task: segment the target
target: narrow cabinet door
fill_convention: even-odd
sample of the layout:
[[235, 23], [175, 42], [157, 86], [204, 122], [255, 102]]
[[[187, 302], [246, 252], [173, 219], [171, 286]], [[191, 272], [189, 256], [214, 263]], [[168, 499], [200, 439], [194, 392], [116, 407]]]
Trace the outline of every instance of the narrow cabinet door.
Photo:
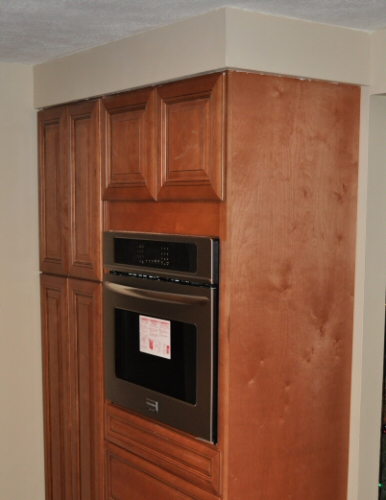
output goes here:
[[103, 360], [101, 314], [102, 298], [102, 285], [99, 283], [70, 279], [69, 284], [70, 350], [71, 354], [70, 359], [71, 389], [73, 402], [71, 419], [72, 423], [72, 473], [73, 495], [72, 500], [102, 500], [103, 492]]
[[107, 200], [155, 200], [155, 186], [156, 180], [155, 163], [156, 139], [155, 128], [155, 88], [149, 88], [124, 93], [102, 99], [101, 121], [102, 164], [104, 189], [103, 198]]
[[221, 73], [208, 75], [187, 80], [175, 82], [157, 87], [158, 154], [157, 200], [222, 200], [224, 196], [223, 189], [224, 135], [224, 88], [225, 76]]
[[63, 106], [39, 112], [38, 118], [39, 164], [39, 178], [40, 200], [39, 207], [40, 229], [40, 269], [44, 272], [65, 275], [68, 267], [67, 250], [68, 246], [67, 235], [68, 222], [67, 214], [66, 143], [66, 118], [65, 107]]
[[72, 500], [71, 483], [71, 469], [70, 406], [69, 359], [68, 312], [67, 287], [67, 279], [62, 277], [47, 275], [42, 274], [41, 279], [42, 344], [43, 362], [44, 414], [45, 443], [46, 487], [46, 500]]
[[69, 170], [69, 184], [68, 197], [70, 201], [69, 264], [69, 275], [73, 277], [99, 281], [102, 277], [101, 248], [101, 210], [100, 177], [99, 119], [99, 101], [91, 101], [75, 104], [67, 107], [67, 151]]

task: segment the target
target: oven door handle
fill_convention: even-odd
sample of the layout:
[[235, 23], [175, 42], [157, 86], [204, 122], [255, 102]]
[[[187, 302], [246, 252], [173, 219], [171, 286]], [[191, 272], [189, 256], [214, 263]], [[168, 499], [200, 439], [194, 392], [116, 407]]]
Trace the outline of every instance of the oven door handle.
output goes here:
[[105, 282], [104, 284], [107, 289], [116, 293], [122, 294], [130, 297], [148, 300], [186, 305], [190, 305], [194, 306], [207, 304], [210, 300], [206, 297], [200, 296], [193, 296], [182, 294], [177, 294], [137, 288], [131, 287], [110, 282]]

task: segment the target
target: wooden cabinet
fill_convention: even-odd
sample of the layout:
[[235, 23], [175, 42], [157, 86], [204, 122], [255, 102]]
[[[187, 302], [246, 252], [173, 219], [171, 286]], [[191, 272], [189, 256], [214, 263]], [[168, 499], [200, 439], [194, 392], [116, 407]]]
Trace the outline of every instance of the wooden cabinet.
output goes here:
[[46, 488], [47, 500], [103, 500], [103, 377], [101, 312], [102, 284], [43, 274], [41, 278], [41, 296], [42, 318], [45, 432]]
[[[220, 490], [206, 489], [170, 467], [173, 461], [155, 439], [153, 452], [159, 460], [157, 465], [148, 449], [146, 433], [136, 431], [133, 436], [142, 435], [134, 444], [125, 431], [131, 424], [110, 423], [113, 428], [107, 431], [107, 476], [110, 498], [126, 498], [124, 491], [130, 491], [128, 498], [168, 498], [165, 488], [175, 487], [169, 498], [179, 498], [214, 495], [224, 500], [281, 500], [285, 498], [316, 500], [347, 500], [347, 488], [353, 314], [360, 89], [354, 86], [240, 72], [228, 72], [226, 86], [226, 158], [225, 195], [222, 203], [201, 202], [112, 203], [109, 209], [109, 229], [209, 234], [220, 237], [219, 397], [218, 450], [220, 458]], [[172, 134], [185, 134], [182, 123], [171, 117]], [[157, 88], [157, 92], [179, 84], [183, 81]], [[186, 481], [191, 489], [184, 487], [176, 481]]]
[[46, 477], [47, 500], [103, 500], [103, 418], [102, 327], [101, 323], [102, 295], [100, 280], [102, 279], [100, 170], [99, 101], [90, 101], [45, 110], [39, 113], [40, 247], [40, 268], [44, 273], [41, 278], [44, 392]]
[[[347, 490], [358, 151], [360, 91], [359, 87], [239, 72], [214, 74], [44, 111], [39, 114], [40, 176], [41, 270], [58, 276], [42, 275], [42, 306], [47, 487], [47, 500], [256, 500], [271, 499], [346, 500]], [[220, 237], [218, 444], [213, 446], [105, 402], [105, 446], [102, 455], [102, 413], [101, 274], [101, 203], [99, 197], [99, 158], [102, 154], [105, 229], [207, 235]]]
[[219, 200], [223, 199], [224, 125], [224, 86], [225, 78], [223, 74], [213, 74], [151, 88], [134, 91], [102, 99], [102, 110], [101, 129], [104, 182], [104, 198], [108, 200]]
[[102, 280], [101, 243], [101, 207], [100, 184], [99, 101], [91, 101], [42, 111], [38, 114], [39, 130], [40, 219], [40, 269], [44, 272], [92, 280]]

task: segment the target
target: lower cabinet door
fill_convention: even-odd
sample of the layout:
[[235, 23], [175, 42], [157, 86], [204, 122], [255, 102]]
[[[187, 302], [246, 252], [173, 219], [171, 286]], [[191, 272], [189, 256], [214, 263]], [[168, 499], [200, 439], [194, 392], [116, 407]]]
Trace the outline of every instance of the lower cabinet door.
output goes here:
[[72, 500], [102, 500], [104, 491], [103, 482], [103, 371], [102, 325], [101, 313], [102, 307], [102, 283], [73, 279], [69, 279], [69, 321], [70, 355], [71, 421], [72, 425], [71, 452], [73, 495]]
[[69, 356], [70, 350], [68, 324], [68, 300], [67, 279], [62, 277], [47, 275], [42, 274], [41, 279], [42, 344], [43, 364], [44, 425], [45, 436], [46, 500], [70, 500], [72, 496], [71, 483], [71, 426], [70, 417], [71, 400], [69, 376]]
[[45, 432], [46, 492], [46, 500], [102, 500], [104, 491], [103, 476], [103, 403], [102, 346], [101, 308], [103, 286], [99, 283], [42, 274], [41, 280], [42, 337]]

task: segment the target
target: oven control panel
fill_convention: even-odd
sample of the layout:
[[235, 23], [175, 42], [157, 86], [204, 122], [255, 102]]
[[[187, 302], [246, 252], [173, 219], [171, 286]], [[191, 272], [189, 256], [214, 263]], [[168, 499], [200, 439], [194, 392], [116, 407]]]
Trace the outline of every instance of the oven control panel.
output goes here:
[[[188, 236], [122, 232], [112, 232], [107, 231], [104, 235], [104, 261], [106, 269], [132, 273], [153, 274], [171, 278], [180, 279], [196, 277], [200, 282], [218, 284], [219, 245], [218, 238]], [[146, 273], [145, 270], [152, 271]]]
[[174, 271], [180, 271], [194, 273], [197, 271], [197, 246], [191, 243], [165, 242], [120, 238], [118, 237], [114, 239], [114, 263], [133, 266], [162, 269], [166, 269]]

